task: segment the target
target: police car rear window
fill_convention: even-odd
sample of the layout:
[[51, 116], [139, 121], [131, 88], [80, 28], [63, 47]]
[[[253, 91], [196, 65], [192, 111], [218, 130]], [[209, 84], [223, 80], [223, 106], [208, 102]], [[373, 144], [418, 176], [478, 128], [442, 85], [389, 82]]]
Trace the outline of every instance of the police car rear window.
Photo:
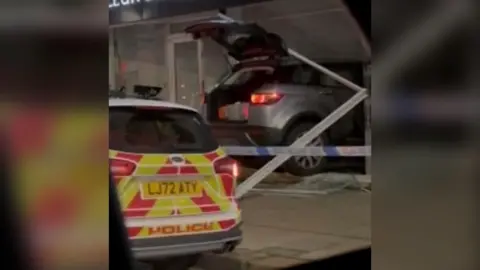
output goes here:
[[212, 151], [219, 147], [208, 127], [197, 113], [179, 109], [168, 109], [124, 107], [110, 107], [109, 112], [109, 141], [110, 149], [115, 150], [138, 153], [202, 153]]

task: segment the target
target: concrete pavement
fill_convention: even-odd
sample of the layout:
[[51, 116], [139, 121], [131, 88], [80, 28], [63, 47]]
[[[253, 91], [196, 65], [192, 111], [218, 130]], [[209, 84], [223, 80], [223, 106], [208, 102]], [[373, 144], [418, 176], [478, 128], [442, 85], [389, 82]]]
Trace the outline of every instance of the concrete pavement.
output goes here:
[[243, 229], [244, 235], [244, 241], [233, 254], [223, 255], [208, 255], [201, 260], [196, 268], [206, 270], [214, 269], [245, 270], [275, 269], [324, 258], [369, 245], [371, 237], [370, 230], [370, 194], [361, 191], [345, 191], [324, 196], [298, 197], [292, 197], [275, 195], [255, 196], [249, 196], [241, 202], [244, 221]]

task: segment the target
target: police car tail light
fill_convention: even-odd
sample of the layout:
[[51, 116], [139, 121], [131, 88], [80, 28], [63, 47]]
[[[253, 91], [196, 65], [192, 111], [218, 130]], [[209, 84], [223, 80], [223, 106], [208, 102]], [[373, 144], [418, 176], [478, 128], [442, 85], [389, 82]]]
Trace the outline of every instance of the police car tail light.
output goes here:
[[111, 164], [110, 162], [111, 169], [113, 176], [118, 177], [124, 176], [128, 176], [132, 175], [136, 168], [136, 167], [135, 163], [129, 161], [116, 159], [111, 159]]
[[237, 178], [239, 175], [239, 167], [237, 162], [234, 162], [232, 165], [232, 173], [235, 178]]
[[233, 176], [235, 178], [237, 178], [239, 174], [239, 167], [236, 161], [232, 159], [227, 157], [216, 161], [214, 165], [216, 174], [229, 174]]

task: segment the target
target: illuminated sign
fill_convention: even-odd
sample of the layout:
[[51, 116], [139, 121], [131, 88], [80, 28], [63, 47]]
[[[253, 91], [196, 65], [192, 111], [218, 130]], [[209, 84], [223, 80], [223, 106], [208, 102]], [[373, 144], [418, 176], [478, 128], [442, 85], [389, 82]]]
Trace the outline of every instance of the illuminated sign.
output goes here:
[[198, 224], [176, 225], [172, 225], [157, 227], [149, 228], [149, 235], [167, 235], [182, 234], [197, 233], [202, 232], [213, 231], [214, 229], [214, 223], [196, 223]]
[[135, 5], [136, 4], [140, 4], [146, 2], [151, 2], [154, 0], [110, 0], [109, 3], [109, 9], [118, 8], [118, 7]]

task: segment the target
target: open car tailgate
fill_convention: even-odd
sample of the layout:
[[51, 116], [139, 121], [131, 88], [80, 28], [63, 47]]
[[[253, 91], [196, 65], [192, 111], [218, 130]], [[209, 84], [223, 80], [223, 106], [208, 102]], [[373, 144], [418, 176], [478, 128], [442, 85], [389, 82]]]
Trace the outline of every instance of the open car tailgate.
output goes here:
[[287, 49], [282, 38], [276, 34], [267, 31], [256, 24], [252, 23], [244, 24], [245, 23], [220, 21], [213, 20], [195, 24], [186, 28], [185, 32], [192, 34], [195, 39], [203, 38], [207, 37], [211, 38], [225, 48], [228, 52], [228, 54], [238, 61], [246, 61], [260, 57], [276, 58], [283, 57], [288, 55]]

